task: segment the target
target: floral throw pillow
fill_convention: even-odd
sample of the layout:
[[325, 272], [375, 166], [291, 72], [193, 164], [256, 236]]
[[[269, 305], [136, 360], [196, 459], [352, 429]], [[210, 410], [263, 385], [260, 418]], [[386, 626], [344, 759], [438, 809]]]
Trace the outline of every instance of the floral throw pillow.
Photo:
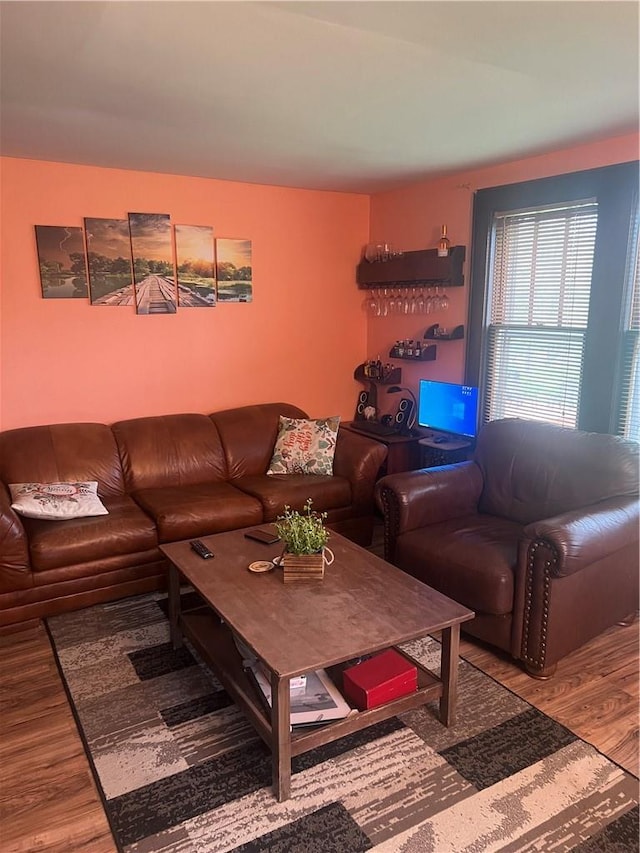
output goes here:
[[107, 515], [108, 511], [97, 496], [98, 483], [93, 480], [83, 482], [55, 483], [22, 483], [9, 485], [12, 499], [12, 508], [19, 514], [26, 517], [48, 520], [62, 520], [90, 516]]
[[332, 475], [337, 434], [340, 420], [339, 416], [316, 420], [306, 419], [297, 419], [280, 416], [279, 423], [279, 430], [273, 454], [267, 474], [287, 474], [294, 473], [303, 474]]

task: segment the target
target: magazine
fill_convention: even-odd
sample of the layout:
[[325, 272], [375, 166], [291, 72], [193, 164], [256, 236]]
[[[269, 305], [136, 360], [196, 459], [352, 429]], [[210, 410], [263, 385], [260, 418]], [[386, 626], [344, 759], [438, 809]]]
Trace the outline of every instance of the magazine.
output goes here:
[[[304, 686], [290, 689], [291, 726], [317, 725], [346, 717], [352, 710], [328, 676], [325, 670], [321, 669], [316, 671], [307, 673]], [[271, 686], [269, 677], [259, 663], [249, 666], [251, 671], [270, 708], [271, 706]]]

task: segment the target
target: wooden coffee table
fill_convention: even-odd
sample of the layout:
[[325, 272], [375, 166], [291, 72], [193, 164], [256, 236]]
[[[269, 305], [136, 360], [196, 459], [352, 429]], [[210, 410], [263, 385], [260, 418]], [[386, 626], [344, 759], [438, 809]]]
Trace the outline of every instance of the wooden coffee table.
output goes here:
[[[169, 609], [172, 643], [177, 649], [187, 637], [272, 751], [274, 792], [279, 802], [289, 798], [291, 787], [291, 757], [438, 698], [440, 721], [448, 727], [455, 722], [460, 624], [474, 617], [471, 611], [334, 532], [329, 543], [336, 557], [321, 581], [284, 584], [280, 568], [258, 575], [247, 570], [252, 561], [272, 559], [280, 554], [280, 544], [268, 546], [245, 538], [243, 530], [201, 537], [216, 557], [205, 561], [192, 551], [188, 541], [160, 546], [169, 561]], [[290, 678], [315, 670], [328, 669], [354, 658], [434, 633], [442, 632], [441, 677], [418, 665], [418, 691], [372, 709], [356, 712], [320, 727], [290, 728]], [[232, 635], [232, 630], [254, 652], [271, 674], [272, 707], [270, 716], [251, 677], [245, 671]], [[180, 611], [180, 577], [193, 586], [207, 605], [192, 611]]]

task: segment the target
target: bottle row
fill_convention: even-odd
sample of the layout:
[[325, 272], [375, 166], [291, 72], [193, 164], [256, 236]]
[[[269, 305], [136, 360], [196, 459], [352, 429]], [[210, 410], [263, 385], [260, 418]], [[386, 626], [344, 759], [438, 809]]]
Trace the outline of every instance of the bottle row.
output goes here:
[[388, 363], [384, 364], [381, 361], [379, 357], [375, 360], [367, 360], [363, 365], [363, 373], [365, 378], [381, 381], [385, 381], [390, 377], [394, 369], [394, 365]]
[[427, 345], [422, 343], [420, 340], [398, 340], [392, 348], [390, 354], [391, 357], [406, 358], [412, 358], [421, 359], [423, 354], [423, 350], [427, 348]]

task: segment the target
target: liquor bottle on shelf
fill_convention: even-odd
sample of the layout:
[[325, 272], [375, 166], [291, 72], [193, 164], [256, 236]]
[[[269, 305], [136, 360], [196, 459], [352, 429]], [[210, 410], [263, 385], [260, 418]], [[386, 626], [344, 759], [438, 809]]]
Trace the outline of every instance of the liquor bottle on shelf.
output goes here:
[[437, 245], [437, 253], [438, 257], [446, 257], [449, 255], [450, 245], [450, 241], [447, 235], [447, 226], [442, 224], [442, 233]]

